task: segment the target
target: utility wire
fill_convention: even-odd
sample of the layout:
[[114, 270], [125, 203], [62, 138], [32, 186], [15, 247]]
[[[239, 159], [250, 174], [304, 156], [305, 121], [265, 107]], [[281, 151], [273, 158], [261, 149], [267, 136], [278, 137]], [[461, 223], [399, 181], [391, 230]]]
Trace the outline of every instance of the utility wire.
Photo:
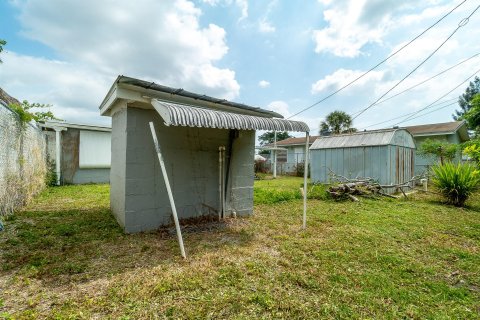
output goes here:
[[445, 108], [453, 105], [457, 104], [457, 102], [452, 102], [454, 103], [451, 103], [447, 105], [441, 107], [430, 111], [426, 113], [419, 115], [410, 119], [411, 120], [419, 118], [431, 113], [432, 113]]
[[459, 7], [464, 4], [468, 0], [464, 0], [448, 12], [433, 24], [426, 29], [400, 48], [391, 54], [374, 66], [356, 78], [322, 99], [307, 107], [287, 118], [287, 119], [291, 119], [293, 117], [310, 109], [333, 96], [338, 93], [342, 91], [351, 85], [365, 76], [378, 67], [397, 54], [412, 43], [423, 35], [438, 24], [448, 16]]
[[[378, 105], [383, 103], [395, 97], [413, 89], [437, 77], [464, 63], [480, 55], [480, 53], [476, 53], [476, 54], [440, 72], [435, 75], [416, 84], [396, 94], [386, 98], [376, 103], [375, 105]], [[358, 109], [360, 110], [354, 111], [351, 115], [352, 117], [356, 115], [358, 113], [362, 111], [362, 110]]]
[[[413, 115], [418, 112], [417, 111], [413, 111], [413, 112], [406, 113], [396, 117], [386, 120], [373, 124], [367, 126], [362, 129], [366, 129], [375, 126], [385, 123], [387, 123], [395, 120], [400, 119], [407, 116]], [[459, 99], [455, 97], [433, 105], [429, 107], [432, 107], [442, 105], [445, 103], [455, 100]], [[448, 105], [456, 104], [458, 102], [456, 101], [454, 102]], [[443, 107], [444, 106], [440, 107], [443, 108]]]
[[472, 12], [469, 16], [465, 18], [460, 21], [457, 27], [439, 46], [430, 54], [418, 65], [410, 72], [392, 87], [383, 94], [375, 101], [371, 104], [365, 108], [358, 114], [351, 119], [354, 120], [377, 103], [384, 97], [393, 90], [417, 70], [433, 56], [449, 39], [453, 37], [453, 36], [460, 28], [464, 26], [469, 22], [469, 18], [480, 8], [479, 4]]
[[480, 72], [480, 69], [478, 69], [471, 75], [466, 79], [454, 88], [430, 104], [423, 108], [417, 111], [416, 112], [416, 113], [397, 123], [395, 124], [397, 125], [401, 123], [405, 122], [411, 119], [414, 115], [419, 113], [424, 110], [431, 107], [431, 106], [439, 101], [449, 94], [454, 91], [470, 79]]

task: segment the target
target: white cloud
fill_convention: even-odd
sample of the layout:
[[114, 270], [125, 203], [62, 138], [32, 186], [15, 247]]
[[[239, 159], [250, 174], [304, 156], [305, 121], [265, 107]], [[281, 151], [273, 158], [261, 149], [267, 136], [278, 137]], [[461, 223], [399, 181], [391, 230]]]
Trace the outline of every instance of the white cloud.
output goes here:
[[[315, 53], [321, 53], [328, 52], [340, 57], [354, 58], [362, 54], [362, 48], [368, 44], [378, 44], [383, 45], [385, 38], [391, 30], [402, 28], [407, 26], [412, 30], [412, 23], [418, 23], [424, 20], [438, 15], [445, 10], [445, 6], [442, 6], [437, 3], [430, 3], [426, 2], [418, 4], [418, 2], [411, 0], [406, 1], [388, 0], [354, 0], [334, 1], [318, 0], [329, 9], [324, 11], [324, 19], [327, 24], [324, 28], [316, 30], [312, 33], [315, 44]], [[405, 14], [411, 10], [420, 11], [420, 13], [410, 14]], [[427, 9], [422, 10], [421, 6], [427, 6]]]
[[212, 6], [216, 6], [222, 3], [229, 6], [233, 4], [233, 3], [239, 8], [241, 12], [239, 20], [238, 19], [239, 22], [247, 18], [248, 18], [248, 10], [249, 6], [248, 4], [248, 0], [202, 0], [202, 2], [208, 4]]
[[271, 25], [272, 24], [264, 19], [262, 19], [259, 23], [259, 31], [262, 33], [271, 33], [276, 31], [275, 27]]
[[260, 82], [259, 80], [258, 86], [262, 88], [266, 88], [270, 86], [270, 82], [269, 82], [265, 80], [261, 80]]
[[235, 2], [237, 6], [241, 9], [241, 16], [239, 19], [240, 22], [248, 17], [248, 1], [246, 0], [236, 0]]
[[0, 71], [1, 79], [8, 79], [2, 86], [10, 94], [21, 100], [40, 103], [51, 104], [53, 113], [59, 118], [82, 123], [109, 123], [110, 119], [99, 116], [98, 107], [113, 80], [108, 77], [97, 74], [87, 67], [79, 68], [76, 64], [60, 61], [21, 55], [8, 51], [4, 56], [4, 62], [1, 66]]
[[[365, 72], [363, 71], [357, 70], [338, 69], [334, 73], [327, 75], [323, 78], [312, 84], [311, 90], [312, 94], [315, 94], [324, 91], [334, 91], [342, 87], [355, 79]], [[381, 80], [385, 72], [379, 71], [373, 71], [368, 74], [359, 80], [352, 84], [352, 87], [366, 85], [364, 84], [375, 82]]]
[[[228, 53], [228, 47], [225, 41], [226, 33], [224, 29], [214, 24], [202, 27], [199, 21], [201, 12], [192, 2], [184, 0], [168, 1], [145, 0], [142, 5], [126, 0], [118, 3], [114, 6], [107, 2], [88, 0], [78, 2], [52, 1], [46, 2], [33, 0], [17, 3], [20, 11], [19, 19], [24, 35], [42, 43], [53, 49], [61, 61], [55, 61], [12, 54], [5, 57], [5, 62], [0, 68], [5, 76], [0, 77], [0, 85], [12, 94], [22, 98], [31, 96], [32, 101], [51, 103], [59, 103], [65, 112], [62, 116], [69, 119], [69, 108], [76, 106], [96, 112], [97, 108], [112, 82], [118, 74], [128, 75], [174, 87], [181, 87], [188, 90], [221, 98], [234, 99], [239, 95], [240, 87], [235, 78], [235, 71], [225, 68], [220, 68], [214, 65]], [[43, 93], [34, 94], [30, 92], [29, 86], [34, 78], [46, 89]], [[49, 101], [38, 101], [44, 97]], [[15, 72], [15, 68], [20, 68], [20, 72]], [[28, 71], [26, 66], [33, 70]]]

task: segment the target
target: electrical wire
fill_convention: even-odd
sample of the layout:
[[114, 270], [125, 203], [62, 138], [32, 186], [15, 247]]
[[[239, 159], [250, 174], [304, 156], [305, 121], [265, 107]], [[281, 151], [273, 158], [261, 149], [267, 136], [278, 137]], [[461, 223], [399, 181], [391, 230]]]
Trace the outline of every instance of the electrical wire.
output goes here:
[[[375, 104], [376, 105], [382, 104], [383, 103], [406, 92], [411, 90], [435, 78], [445, 73], [462, 64], [480, 55], [480, 53], [477, 53], [472, 56], [466, 59], [461, 61], [454, 65], [440, 72], [435, 75], [416, 84], [396, 94], [386, 98], [382, 100]], [[355, 111], [350, 114], [353, 118], [356, 114], [362, 111], [362, 109], [360, 109]]]
[[431, 107], [432, 105], [436, 103], [443, 98], [457, 89], [461, 86], [468, 81], [478, 73], [480, 72], [480, 69], [478, 69], [471, 75], [454, 88], [430, 104], [423, 108], [417, 111], [416, 112], [414, 115], [408, 117], [405, 119], [401, 121], [396, 124], [397, 125], [401, 123], [405, 122], [409, 120], [416, 114], [417, 114], [426, 109]]
[[[418, 112], [417, 111], [413, 111], [413, 112], [406, 113], [396, 117], [386, 120], [373, 124], [367, 126], [362, 129], [366, 129], [375, 126], [385, 123], [387, 123], [395, 120], [400, 119], [407, 116], [413, 115]], [[445, 103], [455, 100], [459, 99], [455, 97], [430, 106], [431, 107], [442, 105]], [[456, 104], [458, 102], [456, 101], [454, 102], [448, 105]], [[444, 106], [440, 107], [443, 108]]]
[[426, 29], [404, 45], [371, 68], [356, 78], [327, 96], [307, 107], [287, 118], [287, 119], [291, 119], [293, 117], [310, 109], [345, 89], [371, 72], [397, 54], [412, 43], [438, 24], [448, 16], [459, 7], [464, 4], [468, 0], [464, 0], [448, 12], [433, 24]]
[[480, 8], [479, 4], [472, 12], [469, 16], [465, 18], [460, 21], [457, 27], [439, 46], [431, 53], [418, 65], [404, 77], [399, 81], [392, 87], [383, 94], [375, 101], [364, 109], [354, 117], [353, 116], [352, 121], [368, 110], [381, 100], [384, 97], [393, 90], [417, 70], [425, 63], [441, 48], [442, 48], [445, 43], [452, 38], [455, 33], [462, 27], [466, 25], [469, 21], [470, 17]]

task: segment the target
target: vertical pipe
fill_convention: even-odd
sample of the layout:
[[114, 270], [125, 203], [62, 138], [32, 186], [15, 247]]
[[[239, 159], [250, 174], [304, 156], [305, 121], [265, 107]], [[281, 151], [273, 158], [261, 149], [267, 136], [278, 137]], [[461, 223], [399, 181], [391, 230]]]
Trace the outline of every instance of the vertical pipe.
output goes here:
[[226, 177], [226, 172], [225, 168], [226, 160], [226, 149], [224, 145], [222, 148], [222, 186], [221, 190], [222, 202], [222, 209], [221, 214], [222, 212], [222, 218], [225, 218], [225, 197]]
[[277, 134], [275, 130], [274, 133], [274, 142], [273, 159], [273, 178], [275, 179], [277, 176], [277, 149], [276, 151], [277, 145]]
[[306, 221], [307, 201], [307, 185], [308, 169], [309, 149], [309, 132], [306, 132], [306, 142], [305, 149], [304, 170], [304, 184], [303, 205], [303, 229], [306, 229]]
[[57, 178], [56, 184], [59, 185], [60, 185], [61, 177], [61, 130], [59, 129], [55, 129], [56, 135], [56, 160], [55, 158], [56, 165], [56, 180]]
[[218, 183], [219, 189], [219, 194], [218, 213], [218, 217], [220, 221], [222, 214], [222, 202], [223, 204], [222, 197], [222, 188], [223, 190], [222, 175], [223, 168], [222, 159], [222, 146], [219, 146], [218, 150], [219, 158], [219, 173], [218, 171], [219, 179]]
[[174, 201], [172, 192], [166, 170], [163, 158], [161, 152], [159, 143], [156, 134], [153, 122], [149, 122], [150, 127], [154, 143], [161, 169], [170, 203], [174, 219], [176, 230], [178, 240], [182, 257], [186, 259], [186, 256], [180, 227], [177, 213], [176, 208]]

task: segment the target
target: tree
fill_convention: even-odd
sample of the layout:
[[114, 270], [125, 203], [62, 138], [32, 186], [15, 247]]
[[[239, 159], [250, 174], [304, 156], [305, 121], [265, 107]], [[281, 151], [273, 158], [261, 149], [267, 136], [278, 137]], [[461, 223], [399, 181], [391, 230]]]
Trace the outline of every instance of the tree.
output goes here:
[[353, 121], [350, 115], [343, 111], [334, 111], [327, 115], [326, 119], [320, 123], [320, 135], [325, 135], [329, 133], [335, 134], [355, 132], [358, 131], [354, 128], [352, 126]]
[[31, 109], [47, 109], [52, 106], [47, 104], [34, 103], [30, 104], [28, 101], [24, 100], [21, 104], [9, 104], [9, 108], [16, 112], [20, 119], [21, 123], [27, 123], [32, 120], [36, 121], [55, 120], [61, 120], [54, 116], [54, 115], [50, 110], [46, 111], [34, 111]]
[[475, 95], [480, 93], [480, 78], [476, 76], [473, 82], [470, 82], [470, 83], [465, 92], [459, 98], [458, 103], [460, 107], [460, 110], [455, 110], [455, 114], [452, 115], [453, 119], [456, 120], [462, 120], [464, 115], [470, 110], [472, 106], [471, 103], [472, 100]]
[[[274, 142], [275, 132], [273, 131], [268, 131], [258, 137], [258, 139], [260, 143], [260, 145], [264, 145], [273, 143]], [[277, 141], [285, 140], [285, 139], [293, 137], [294, 136], [289, 135], [288, 132], [284, 131], [286, 132], [278, 132], [276, 133]]]
[[[3, 48], [7, 43], [5, 40], [1, 39], [0, 40], [0, 53], [4, 50]], [[3, 62], [0, 58], [0, 63], [4, 63]]]
[[427, 138], [420, 146], [418, 152], [420, 156], [427, 157], [432, 157], [440, 160], [440, 163], [443, 165], [445, 161], [450, 161], [454, 159], [457, 153], [458, 145], [438, 140]]
[[476, 132], [477, 136], [480, 131], [480, 93], [479, 93], [472, 97], [470, 101], [470, 106], [468, 111], [464, 114], [463, 113], [462, 119], [466, 120], [468, 127]]

